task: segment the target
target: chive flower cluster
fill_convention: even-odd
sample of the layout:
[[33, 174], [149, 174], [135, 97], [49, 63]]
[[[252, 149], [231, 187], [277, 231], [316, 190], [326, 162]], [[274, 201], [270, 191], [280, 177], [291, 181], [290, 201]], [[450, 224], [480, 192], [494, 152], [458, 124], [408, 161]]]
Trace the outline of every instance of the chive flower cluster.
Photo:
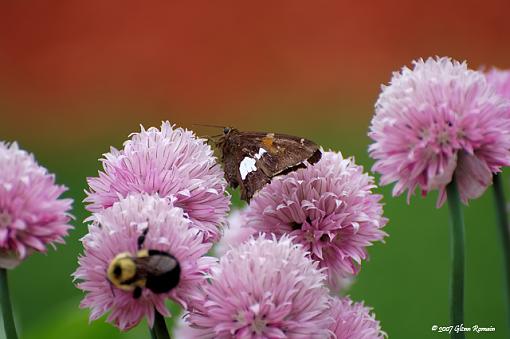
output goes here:
[[174, 206], [182, 208], [195, 227], [202, 231], [205, 241], [217, 241], [220, 237], [221, 226], [229, 209], [229, 198], [225, 196], [226, 182], [222, 171], [213, 154], [211, 147], [201, 139], [196, 137], [193, 132], [180, 128], [175, 128], [168, 122], [163, 122], [161, 129], [153, 128], [146, 130], [142, 127], [140, 133], [133, 133], [120, 150], [113, 148], [101, 160], [103, 168], [98, 177], [88, 178], [89, 189], [85, 201], [90, 212], [99, 212], [111, 206], [121, 198], [133, 193], [146, 193], [175, 199]]
[[10, 143], [0, 142], [0, 268], [13, 268], [20, 264], [25, 258], [34, 252], [46, 252], [48, 246], [57, 243], [64, 243], [64, 238], [72, 227], [69, 223], [72, 218], [70, 211], [72, 203], [72, 199], [63, 199], [59, 197], [68, 189], [66, 187], [55, 183], [55, 176], [37, 163], [33, 155], [19, 148], [18, 143]]
[[[467, 64], [444, 57], [413, 61], [413, 69], [405, 67], [399, 72], [394, 73], [389, 85], [384, 86], [375, 106], [375, 114], [372, 120], [369, 135], [374, 142], [369, 149], [370, 155], [376, 160], [373, 170], [381, 173], [381, 185], [395, 183], [392, 195], [399, 195], [407, 191], [408, 201], [416, 189], [420, 189], [423, 195], [433, 190], [439, 190], [437, 205], [441, 206], [446, 201], [446, 187], [455, 176], [461, 199], [465, 203], [481, 195], [492, 182], [492, 175], [510, 164], [510, 101], [499, 93], [509, 91], [504, 77], [496, 72], [489, 73], [487, 77], [481, 72], [468, 69]], [[495, 91], [494, 82], [499, 90]]]
[[[103, 169], [96, 178], [88, 178], [89, 188], [85, 201], [92, 214], [87, 220], [89, 233], [82, 239], [84, 251], [79, 260], [79, 266], [74, 275], [77, 287], [86, 293], [80, 306], [91, 310], [90, 319], [95, 320], [105, 315], [107, 320], [121, 330], [129, 330], [145, 318], [152, 327], [157, 312], [164, 316], [172, 316], [164, 304], [169, 299], [185, 308], [185, 316], [181, 321], [180, 337], [225, 338], [333, 338], [340, 333], [350, 333], [350, 338], [362, 336], [381, 339], [385, 334], [369, 309], [346, 298], [342, 299], [331, 296], [345, 286], [345, 282], [358, 273], [363, 261], [367, 259], [366, 247], [387, 236], [382, 229], [388, 221], [382, 214], [381, 196], [373, 193], [374, 180], [350, 159], [344, 159], [340, 153], [325, 151], [321, 161], [275, 179], [254, 196], [249, 206], [228, 216], [229, 202], [223, 173], [209, 146], [190, 132], [164, 122], [160, 129], [151, 128], [132, 135], [121, 150], [112, 149], [102, 158]], [[109, 265], [121, 254], [128, 253], [134, 258], [141, 249], [157, 250], [169, 254], [180, 264], [180, 278], [176, 287], [165, 293], [156, 293], [140, 283], [143, 291], [138, 295], [113, 283], [108, 276]], [[206, 255], [217, 240], [216, 258]]]
[[[165, 305], [165, 300], [171, 300], [186, 308], [191, 289], [205, 280], [205, 276], [216, 259], [205, 255], [219, 238], [229, 206], [229, 198], [225, 192], [226, 184], [223, 173], [212, 153], [210, 146], [190, 131], [175, 127], [164, 121], [161, 128], [141, 129], [140, 133], [134, 133], [121, 150], [113, 148], [102, 159], [103, 169], [96, 178], [88, 178], [89, 188], [84, 202], [88, 203], [87, 209], [94, 213], [86, 220], [90, 222], [88, 234], [82, 239], [84, 253], [79, 259], [79, 267], [73, 275], [77, 281], [77, 287], [86, 293], [80, 307], [91, 308], [90, 320], [95, 320], [108, 312], [107, 320], [122, 330], [127, 330], [137, 325], [143, 318], [147, 319], [149, 326], [153, 326], [156, 311], [165, 316], [171, 315]], [[178, 285], [167, 293], [156, 293], [144, 287], [140, 296], [135, 297], [132, 291], [126, 291], [112, 284], [107, 274], [108, 267], [119, 254], [126, 253], [135, 258], [140, 249], [159, 251], [174, 257], [180, 267]], [[133, 283], [144, 284], [142, 280]]]

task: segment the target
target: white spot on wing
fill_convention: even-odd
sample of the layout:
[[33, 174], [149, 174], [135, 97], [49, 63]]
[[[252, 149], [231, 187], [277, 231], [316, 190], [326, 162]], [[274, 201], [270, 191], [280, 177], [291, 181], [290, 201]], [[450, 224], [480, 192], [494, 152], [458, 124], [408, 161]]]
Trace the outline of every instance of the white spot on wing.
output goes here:
[[239, 170], [241, 175], [242, 181], [243, 179], [244, 181], [248, 174], [257, 170], [256, 163], [256, 161], [262, 157], [267, 152], [264, 148], [259, 148], [259, 152], [255, 156], [255, 158], [245, 157], [240, 163]]
[[240, 170], [241, 177], [243, 181], [249, 173], [257, 170], [256, 165], [255, 167], [256, 159], [251, 158], [249, 157], [245, 157], [240, 163], [239, 172]]
[[267, 151], [265, 149], [261, 148], [260, 147], [258, 154], [256, 155], [255, 156], [256, 159], [260, 159], [261, 158], [263, 154], [267, 153]]

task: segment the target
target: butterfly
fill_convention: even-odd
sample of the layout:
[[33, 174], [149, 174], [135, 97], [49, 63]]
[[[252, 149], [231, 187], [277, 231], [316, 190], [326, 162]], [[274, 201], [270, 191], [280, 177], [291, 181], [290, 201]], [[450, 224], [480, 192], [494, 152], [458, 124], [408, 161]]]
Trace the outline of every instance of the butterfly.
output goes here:
[[226, 180], [232, 188], [240, 187], [241, 199], [249, 202], [253, 195], [276, 176], [289, 173], [305, 166], [305, 162], [313, 164], [319, 161], [322, 155], [320, 147], [312, 141], [300, 137], [282, 134], [259, 132], [243, 132], [233, 128], [225, 127], [223, 133], [215, 142], [216, 146], [221, 154], [220, 159], [223, 164]]

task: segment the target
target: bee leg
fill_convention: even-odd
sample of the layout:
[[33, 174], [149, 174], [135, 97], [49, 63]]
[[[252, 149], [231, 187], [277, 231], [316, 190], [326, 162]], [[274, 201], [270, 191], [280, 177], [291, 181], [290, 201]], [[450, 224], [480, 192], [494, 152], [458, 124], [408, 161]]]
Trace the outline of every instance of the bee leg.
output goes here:
[[140, 298], [142, 294], [142, 290], [141, 287], [137, 286], [134, 290], [133, 293], [133, 297], [134, 299], [138, 299]]
[[146, 236], [148, 232], [148, 228], [146, 228], [138, 238], [137, 241], [138, 249], [140, 250], [142, 247], [145, 240]]
[[110, 282], [110, 286], [111, 292], [113, 297], [115, 297], [115, 292], [113, 288], [113, 286]]

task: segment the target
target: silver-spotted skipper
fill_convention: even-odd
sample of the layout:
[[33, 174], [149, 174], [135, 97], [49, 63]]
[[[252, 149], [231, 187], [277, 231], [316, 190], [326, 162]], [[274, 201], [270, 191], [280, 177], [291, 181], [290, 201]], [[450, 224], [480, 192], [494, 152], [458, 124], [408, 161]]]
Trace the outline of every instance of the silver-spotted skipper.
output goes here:
[[214, 142], [221, 153], [220, 158], [224, 166], [225, 178], [232, 188], [240, 187], [242, 199], [248, 202], [254, 194], [266, 184], [270, 182], [273, 177], [291, 172], [299, 168], [305, 167], [304, 162], [307, 161], [311, 164], [318, 162], [322, 155], [318, 145], [311, 141], [306, 139], [290, 135], [259, 132], [242, 132], [232, 128], [226, 127], [223, 134]]

